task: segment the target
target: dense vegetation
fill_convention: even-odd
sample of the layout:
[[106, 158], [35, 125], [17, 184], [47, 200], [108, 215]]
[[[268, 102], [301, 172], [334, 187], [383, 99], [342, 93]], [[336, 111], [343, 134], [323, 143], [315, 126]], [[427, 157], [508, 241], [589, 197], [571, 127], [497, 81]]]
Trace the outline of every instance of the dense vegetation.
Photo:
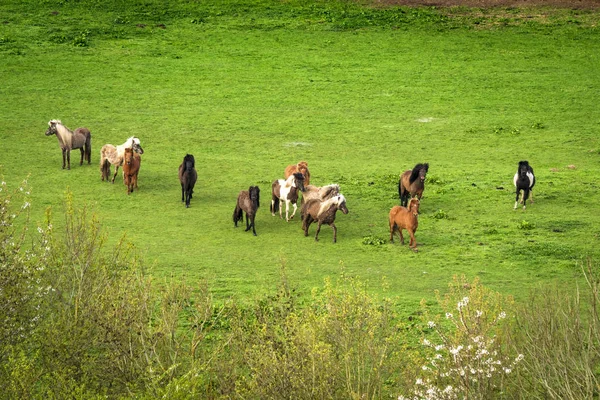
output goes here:
[[[4, 398], [215, 398], [398, 398], [591, 398], [599, 396], [598, 250], [599, 226], [597, 93], [600, 88], [600, 47], [597, 11], [507, 8], [501, 9], [373, 7], [352, 2], [284, 1], [193, 2], [49, 1], [7, 1], [0, 4], [1, 145], [0, 230], [0, 379]], [[318, 243], [302, 236], [298, 219], [287, 224], [268, 215], [270, 182], [282, 176], [285, 165], [307, 159], [315, 184], [340, 183], [351, 213], [338, 217], [338, 244], [331, 243], [331, 231], [324, 226]], [[397, 174], [419, 162], [430, 162], [417, 237], [420, 253], [388, 243], [387, 212], [397, 202]], [[121, 144], [130, 135], [140, 136], [144, 150], [139, 191], [127, 196], [124, 186], [101, 183], [97, 156], [103, 143]], [[60, 118], [68, 127], [89, 126], [93, 136], [92, 164], [61, 171], [57, 141], [42, 134], [51, 118]], [[262, 187], [256, 238], [233, 228], [232, 215], [237, 193], [255, 183]], [[513, 212], [512, 176], [520, 159], [529, 159], [538, 176], [533, 206]], [[195, 154], [200, 179], [190, 209], [181, 206], [177, 168], [186, 152]]]

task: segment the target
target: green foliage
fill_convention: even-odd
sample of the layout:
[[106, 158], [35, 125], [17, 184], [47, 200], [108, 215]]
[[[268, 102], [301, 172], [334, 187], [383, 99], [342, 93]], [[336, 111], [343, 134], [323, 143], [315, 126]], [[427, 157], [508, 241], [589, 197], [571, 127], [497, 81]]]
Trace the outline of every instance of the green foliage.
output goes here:
[[575, 288], [563, 283], [555, 287], [547, 287], [541, 286], [532, 292], [527, 302], [519, 305], [517, 315], [517, 325], [513, 331], [512, 344], [526, 355], [519, 371], [520, 383], [519, 389], [524, 397], [535, 399], [563, 399], [567, 398], [580, 399], [596, 397], [600, 388], [600, 377], [598, 373], [600, 362], [600, 269], [592, 260], [588, 259], [580, 264], [586, 282], [584, 286]]
[[363, 245], [380, 246], [388, 242], [385, 238], [378, 237], [371, 234], [367, 236], [363, 237], [362, 242]]
[[[262, 304], [255, 314], [258, 318], [250, 321], [242, 328], [238, 342], [250, 373], [243, 386], [237, 389], [253, 398], [383, 398], [395, 392], [394, 371], [400, 361], [401, 333], [395, 321], [396, 317], [390, 300], [378, 301], [367, 293], [364, 285], [351, 278], [334, 285], [327, 281], [322, 292], [314, 292], [311, 301], [304, 308], [295, 307], [288, 289], [281, 289], [278, 296]], [[286, 310], [282, 314], [275, 310]]]
[[449, 217], [448, 213], [441, 209], [436, 211], [432, 214], [431, 213], [431, 217], [435, 219], [448, 219]]
[[535, 229], [536, 226], [535, 223], [530, 222], [526, 220], [522, 220], [517, 224], [517, 228], [523, 230], [531, 230]]

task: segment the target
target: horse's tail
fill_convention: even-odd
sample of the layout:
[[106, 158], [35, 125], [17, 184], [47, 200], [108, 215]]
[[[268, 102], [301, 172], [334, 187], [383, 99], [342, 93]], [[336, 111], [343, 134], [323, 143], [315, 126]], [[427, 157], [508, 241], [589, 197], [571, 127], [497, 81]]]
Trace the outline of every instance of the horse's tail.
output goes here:
[[279, 211], [279, 209], [280, 203], [279, 198], [274, 195], [272, 197], [271, 207], [270, 205], [270, 211], [271, 213], [275, 213]]
[[233, 220], [234, 224], [237, 224], [238, 221], [242, 221], [243, 219], [243, 210], [238, 206], [240, 205], [236, 205], [236, 208], [234, 209], [233, 216]]
[[398, 191], [400, 200], [402, 200], [403, 193], [402, 178], [402, 174], [399, 179], [398, 186]]

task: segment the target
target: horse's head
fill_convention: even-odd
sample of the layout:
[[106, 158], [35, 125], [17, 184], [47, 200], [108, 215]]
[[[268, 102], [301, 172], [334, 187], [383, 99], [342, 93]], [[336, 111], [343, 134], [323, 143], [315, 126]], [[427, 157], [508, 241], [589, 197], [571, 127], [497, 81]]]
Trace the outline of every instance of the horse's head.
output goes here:
[[344, 214], [348, 214], [348, 210], [346, 204], [346, 200], [344, 196], [340, 194], [341, 195], [339, 195], [335, 197], [336, 201], [336, 204], [338, 208], [338, 210], [341, 210]]
[[520, 161], [519, 163], [518, 170], [518, 174], [522, 177], [523, 177], [527, 176], [527, 172], [529, 172], [529, 166], [528, 161]]
[[195, 169], [195, 160], [193, 155], [189, 154], [187, 154], [184, 159], [184, 163], [186, 171], [187, 170], [192, 170], [194, 167]]
[[49, 127], [45, 133], [46, 136], [50, 136], [53, 135], [57, 133], [57, 124], [59, 124], [62, 122], [59, 120], [52, 120], [48, 122]]
[[415, 217], [418, 216], [419, 212], [419, 208], [420, 202], [418, 198], [416, 197], [412, 197], [407, 207], [409, 210]]
[[301, 192], [305, 192], [304, 181], [304, 177], [302, 173], [298, 172], [297, 172], [292, 175], [293, 177], [293, 186], [297, 187]]
[[136, 153], [140, 154], [140, 155], [144, 153], [144, 152], [141, 146], [139, 138], [135, 137], [132, 137], [130, 138], [131, 142], [131, 147]]
[[259, 199], [260, 195], [260, 190], [258, 186], [250, 186], [249, 191], [249, 195], [252, 202], [258, 209], [260, 201]]
[[125, 148], [124, 153], [123, 159], [125, 164], [130, 165], [133, 159], [134, 155], [134, 150], [131, 148]]
[[422, 164], [421, 168], [419, 170], [419, 178], [422, 183], [424, 183], [428, 169], [428, 163], [424, 163], [426, 164]]

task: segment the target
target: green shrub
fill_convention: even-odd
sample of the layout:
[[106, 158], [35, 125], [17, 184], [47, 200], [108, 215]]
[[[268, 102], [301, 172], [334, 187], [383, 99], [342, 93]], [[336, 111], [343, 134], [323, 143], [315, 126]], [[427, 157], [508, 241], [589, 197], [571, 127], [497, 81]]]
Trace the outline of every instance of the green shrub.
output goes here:
[[524, 399], [588, 399], [597, 398], [600, 391], [600, 268], [589, 259], [581, 265], [586, 285], [581, 288], [577, 287], [572, 291], [565, 289], [564, 284], [554, 288], [539, 288], [532, 293], [528, 302], [518, 307], [517, 324], [513, 338], [513, 345], [525, 354], [522, 367], [518, 372], [520, 385], [518, 389]]

